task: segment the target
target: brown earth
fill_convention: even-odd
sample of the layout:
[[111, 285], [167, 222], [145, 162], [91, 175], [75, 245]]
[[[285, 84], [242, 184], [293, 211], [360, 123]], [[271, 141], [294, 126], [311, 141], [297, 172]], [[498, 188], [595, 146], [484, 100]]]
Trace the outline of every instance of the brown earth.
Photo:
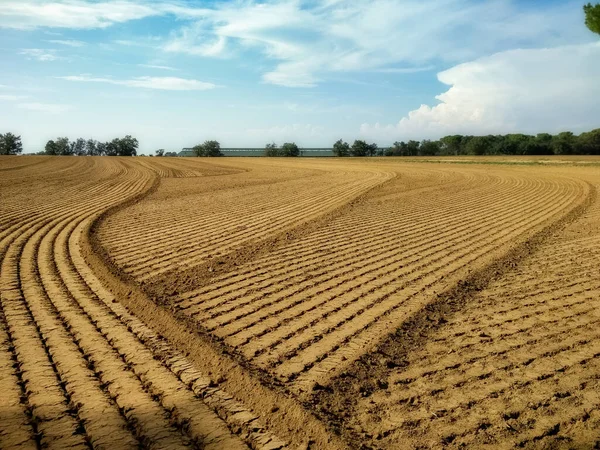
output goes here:
[[405, 160], [395, 158], [347, 160], [1, 157], [0, 174], [0, 448], [284, 448], [419, 448], [462, 447], [591, 448], [600, 445], [598, 302], [600, 298], [600, 207], [596, 193], [600, 183], [598, 158], [472, 158]]

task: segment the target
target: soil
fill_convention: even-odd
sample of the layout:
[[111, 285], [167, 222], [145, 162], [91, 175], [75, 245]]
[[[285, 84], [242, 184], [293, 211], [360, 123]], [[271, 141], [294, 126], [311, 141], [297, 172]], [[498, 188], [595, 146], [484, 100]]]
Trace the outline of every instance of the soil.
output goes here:
[[334, 159], [29, 157], [0, 157], [0, 402], [0, 448], [264, 448], [593, 448], [600, 445], [600, 337], [599, 330], [600, 272], [600, 158], [509, 158], [403, 160], [398, 158]]

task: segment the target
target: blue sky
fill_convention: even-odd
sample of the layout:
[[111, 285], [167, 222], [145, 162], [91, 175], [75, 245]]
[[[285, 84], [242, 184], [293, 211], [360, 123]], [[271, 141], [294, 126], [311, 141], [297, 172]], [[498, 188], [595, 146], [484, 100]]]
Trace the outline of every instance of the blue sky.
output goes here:
[[329, 146], [337, 139], [364, 138], [384, 146], [397, 140], [433, 138], [452, 133], [555, 132], [568, 129], [578, 132], [600, 127], [600, 39], [583, 26], [582, 1], [450, 0], [290, 0], [280, 1], [18, 0], [0, 1], [0, 50], [3, 63], [0, 73], [0, 132], [12, 131], [22, 135], [25, 151], [39, 151], [48, 139], [60, 136], [108, 139], [129, 133], [139, 138], [142, 152], [149, 153], [158, 148], [175, 149], [217, 138], [223, 146], [262, 146], [267, 142], [295, 141], [301, 146]]

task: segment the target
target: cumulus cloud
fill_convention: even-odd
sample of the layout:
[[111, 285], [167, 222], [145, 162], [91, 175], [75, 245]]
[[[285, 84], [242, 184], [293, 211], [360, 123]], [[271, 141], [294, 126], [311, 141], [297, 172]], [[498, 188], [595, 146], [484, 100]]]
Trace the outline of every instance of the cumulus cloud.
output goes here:
[[58, 114], [66, 112], [72, 109], [71, 105], [44, 103], [32, 102], [30, 103], [21, 103], [17, 105], [19, 108], [27, 110], [46, 113], [53, 114]]
[[84, 82], [104, 83], [129, 87], [161, 90], [180, 91], [193, 91], [214, 89], [218, 85], [193, 79], [186, 79], [175, 77], [152, 77], [148, 76], [132, 78], [133, 79], [120, 80], [111, 78], [95, 77], [81, 75], [79, 76], [72, 76], [56, 77], [67, 81]]
[[478, 134], [520, 132], [555, 132], [563, 130], [585, 131], [600, 126], [600, 105], [597, 100], [600, 96], [600, 43], [594, 43], [542, 49], [521, 49], [502, 52], [453, 67], [438, 74], [438, 80], [451, 87], [435, 98], [441, 103], [433, 106], [422, 105], [395, 124], [362, 124], [361, 135], [371, 138], [388, 141], [411, 138], [435, 138], [450, 134]]

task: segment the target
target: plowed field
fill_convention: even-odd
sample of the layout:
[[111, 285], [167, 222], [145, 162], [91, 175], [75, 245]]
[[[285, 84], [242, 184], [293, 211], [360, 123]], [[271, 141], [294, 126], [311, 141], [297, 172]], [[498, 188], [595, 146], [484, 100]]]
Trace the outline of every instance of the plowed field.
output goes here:
[[0, 170], [0, 448], [208, 448], [212, 449], [349, 448], [593, 448], [600, 445], [600, 248], [600, 160], [586, 159], [536, 161], [508, 160], [407, 161], [393, 158], [360, 160], [35, 157], [1, 157]]

